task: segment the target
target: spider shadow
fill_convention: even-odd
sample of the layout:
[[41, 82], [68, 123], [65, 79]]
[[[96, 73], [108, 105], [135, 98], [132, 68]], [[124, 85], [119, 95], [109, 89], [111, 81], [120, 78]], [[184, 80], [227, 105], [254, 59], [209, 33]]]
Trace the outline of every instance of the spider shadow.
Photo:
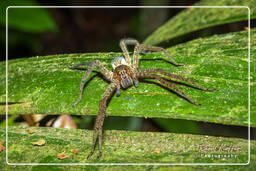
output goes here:
[[173, 64], [173, 63], [168, 60], [164, 58], [157, 58], [151, 59], [148, 58], [144, 59], [140, 59], [140, 61], [163, 61], [169, 64], [170, 64], [175, 67], [183, 67], [181, 66], [177, 66]]
[[[191, 88], [202, 91], [208, 91], [206, 92], [210, 91], [209, 92], [213, 91], [217, 91], [214, 89], [208, 90], [204, 90], [197, 87], [193, 85], [183, 82], [173, 81], [175, 80], [170, 79], [162, 78], [169, 82], [183, 86]], [[194, 82], [196, 82], [196, 81], [192, 79], [188, 79]]]
[[[192, 103], [187, 99], [179, 94], [175, 91], [170, 88], [159, 83], [151, 80], [147, 80], [144, 78], [139, 80], [141, 81], [139, 82], [143, 82], [145, 83], [157, 85], [157, 86], [161, 87], [161, 88], [166, 90], [185, 100], [190, 103], [192, 104], [194, 103]], [[164, 79], [167, 81], [172, 83], [181, 85], [189, 87], [196, 89], [199, 89], [197, 88], [192, 86], [179, 82], [167, 79]], [[200, 88], [199, 90], [201, 90]]]

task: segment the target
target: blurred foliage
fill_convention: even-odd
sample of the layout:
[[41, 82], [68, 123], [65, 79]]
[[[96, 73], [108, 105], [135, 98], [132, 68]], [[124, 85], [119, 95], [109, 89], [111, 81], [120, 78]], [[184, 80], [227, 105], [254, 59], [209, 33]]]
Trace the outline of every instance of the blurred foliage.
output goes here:
[[180, 133], [199, 133], [201, 132], [199, 128], [197, 123], [193, 121], [183, 120], [181, 120], [177, 119], [173, 120], [158, 118], [153, 118], [153, 121], [158, 124], [161, 129], [167, 132]]
[[[187, 8], [161, 26], [144, 41], [145, 44], [155, 45], [165, 41], [170, 41], [170, 39], [201, 29], [222, 24], [230, 23], [237, 21], [248, 20], [248, 9], [245, 7], [240, 8]], [[242, 0], [220, 0], [216, 1], [208, 0], [203, 0], [198, 3], [194, 6], [247, 6], [251, 8], [251, 19], [256, 17], [256, 13], [255, 8], [256, 0], [250, 0], [246, 1]]]
[[40, 50], [42, 45], [39, 39], [39, 34], [50, 32], [57, 32], [58, 29], [52, 17], [49, 13], [48, 9], [44, 8], [14, 7], [15, 6], [41, 6], [36, 0], [4, 0], [0, 2], [0, 24], [2, 27], [0, 30], [0, 41], [1, 45], [5, 46], [6, 36], [5, 30], [6, 22], [6, 15], [8, 15], [8, 39], [9, 59], [14, 57], [17, 58], [21, 56], [27, 56], [27, 53], [34, 54]]
[[[7, 122], [8, 122], [8, 126], [15, 126], [18, 124], [15, 123], [15, 119], [19, 116], [16, 115], [12, 115], [8, 117], [8, 121]], [[4, 122], [0, 122], [0, 127], [6, 127], [6, 122], [7, 121], [2, 121]]]
[[[13, 1], [3, 0], [5, 1], [0, 1], [0, 11], [5, 11], [9, 13], [6, 13], [1, 12], [0, 15], [0, 24], [5, 27], [6, 21], [6, 15], [8, 14], [8, 28], [30, 33], [38, 33], [46, 31], [56, 31], [57, 27], [54, 21], [47, 11], [47, 9], [43, 8], [16, 7], [17, 6], [40, 6], [37, 1], [33, 0], [11, 0]], [[8, 7], [11, 6], [13, 7]]]
[[[142, 118], [132, 117], [112, 117], [110, 116], [106, 118], [104, 122], [104, 129], [109, 130], [129, 130], [133, 131], [140, 130], [142, 122]], [[89, 129], [93, 128], [94, 122], [95, 117], [91, 116], [86, 116], [82, 115], [81, 117], [77, 117], [73, 116], [73, 118], [76, 122], [78, 124], [78, 128], [83, 129]]]

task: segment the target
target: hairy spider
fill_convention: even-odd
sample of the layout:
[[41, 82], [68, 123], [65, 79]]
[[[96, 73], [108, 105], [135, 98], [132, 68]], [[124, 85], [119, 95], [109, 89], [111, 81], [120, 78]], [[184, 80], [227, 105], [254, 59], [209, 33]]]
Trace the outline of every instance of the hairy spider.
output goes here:
[[[178, 94], [185, 99], [191, 103], [195, 105], [201, 105], [194, 101], [174, 84], [176, 82], [170, 82], [163, 78], [164, 77], [181, 81], [185, 81], [193, 85], [195, 88], [206, 91], [212, 91], [213, 89], [204, 88], [204, 87], [188, 79], [181, 76], [169, 73], [161, 69], [155, 69], [151, 68], [147, 69], [138, 69], [139, 59], [139, 55], [143, 50], [156, 51], [160, 51], [164, 53], [168, 58], [173, 65], [178, 66], [182, 66], [183, 64], [176, 63], [171, 57], [165, 49], [160, 47], [152, 46], [141, 44], [136, 40], [131, 38], [126, 39], [121, 39], [120, 46], [123, 52], [124, 57], [117, 57], [112, 60], [113, 71], [108, 70], [100, 61], [96, 60], [97, 61], [82, 63], [71, 67], [71, 69], [82, 69], [78, 67], [85, 65], [88, 67], [86, 72], [82, 78], [80, 85], [80, 96], [77, 102], [73, 106], [77, 105], [82, 99], [83, 92], [86, 79], [88, 78], [91, 72], [95, 70], [99, 70], [102, 75], [110, 82], [110, 84], [99, 103], [99, 109], [97, 117], [95, 123], [94, 127], [93, 140], [93, 144], [92, 149], [87, 158], [93, 155], [93, 154], [98, 143], [99, 148], [99, 153], [97, 159], [102, 155], [102, 130], [104, 119], [106, 116], [106, 110], [108, 101], [110, 100], [115, 91], [117, 96], [120, 96], [120, 88], [126, 89], [132, 86], [138, 87], [138, 80], [145, 78], [150, 79], [154, 79], [160, 82], [165, 87], [173, 89]], [[133, 56], [133, 63], [131, 60], [127, 47], [127, 45], [135, 45]]]

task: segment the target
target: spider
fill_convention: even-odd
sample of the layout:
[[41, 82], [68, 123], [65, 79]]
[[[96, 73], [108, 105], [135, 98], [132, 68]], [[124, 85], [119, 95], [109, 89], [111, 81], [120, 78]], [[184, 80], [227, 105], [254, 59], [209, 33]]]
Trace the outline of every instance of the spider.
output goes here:
[[[75, 106], [81, 102], [84, 89], [85, 82], [88, 77], [92, 71], [100, 71], [104, 78], [108, 80], [110, 83], [103, 96], [99, 103], [99, 108], [97, 117], [94, 125], [93, 140], [93, 144], [92, 149], [87, 158], [89, 159], [94, 153], [97, 145], [98, 145], [99, 152], [97, 158], [101, 157], [102, 153], [103, 128], [102, 130], [104, 120], [106, 116], [106, 109], [109, 101], [115, 92], [117, 96], [120, 96], [120, 89], [126, 89], [132, 86], [139, 87], [139, 80], [144, 79], [154, 79], [160, 82], [164, 86], [173, 90], [180, 96], [187, 100], [189, 102], [195, 105], [201, 105], [193, 100], [175, 85], [174, 86], [175, 82], [168, 81], [163, 77], [166, 77], [180, 81], [185, 81], [193, 85], [195, 88], [206, 91], [213, 91], [213, 89], [206, 88], [188, 79], [178, 75], [173, 74], [161, 69], [156, 68], [140, 69], [138, 65], [139, 65], [139, 55], [143, 50], [150, 51], [159, 51], [164, 53], [168, 57], [168, 61], [177, 66], [183, 66], [183, 64], [176, 63], [175, 61], [164, 48], [142, 44], [141, 44], [136, 40], [132, 38], [120, 39], [120, 46], [123, 52], [124, 57], [120, 56], [113, 59], [112, 62], [113, 71], [108, 70], [101, 62], [97, 60], [92, 62], [81, 63], [70, 68], [73, 69], [83, 69], [79, 66], [87, 66], [87, 70], [82, 79], [80, 85], [80, 94], [79, 99], [72, 105]], [[127, 47], [129, 45], [133, 45], [135, 46], [133, 54], [133, 63], [131, 60]]]

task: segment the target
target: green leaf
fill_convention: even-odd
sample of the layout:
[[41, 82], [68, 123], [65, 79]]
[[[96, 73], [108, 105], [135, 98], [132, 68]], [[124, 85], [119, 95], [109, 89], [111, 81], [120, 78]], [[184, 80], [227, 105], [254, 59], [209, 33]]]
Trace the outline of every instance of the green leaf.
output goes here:
[[[183, 44], [168, 49], [177, 61], [185, 64], [185, 66], [179, 67], [175, 67], [163, 60], [156, 60], [164, 56], [159, 53], [153, 53], [141, 57], [149, 60], [141, 60], [140, 64], [140, 68], [161, 68], [169, 72], [183, 76], [194, 80], [204, 86], [210, 88], [214, 88], [218, 91], [212, 92], [201, 91], [184, 85], [178, 85], [182, 90], [196, 101], [202, 104], [201, 106], [195, 106], [173, 93], [154, 84], [150, 84], [141, 82], [139, 88], [132, 87], [127, 90], [121, 91], [121, 97], [114, 96], [111, 101], [107, 110], [108, 116], [126, 116], [158, 118], [172, 118], [192, 120], [234, 125], [238, 125], [247, 126], [248, 122], [248, 49], [247, 44], [248, 38], [247, 32], [233, 33], [215, 36], [208, 38], [199, 39]], [[84, 97], [81, 103], [74, 108], [72, 106], [79, 96], [79, 91], [80, 81], [85, 71], [70, 70], [68, 67], [82, 62], [91, 61], [98, 59], [110, 68], [111, 60], [121, 54], [115, 53], [92, 53], [90, 54], [68, 54], [12, 60], [9, 61], [8, 76], [8, 99], [9, 103], [8, 110], [9, 114], [63, 114], [86, 115], [96, 115], [98, 111], [98, 104], [108, 84], [99, 77], [95, 76], [85, 87]], [[251, 122], [252, 126], [256, 126], [255, 105], [251, 105]], [[252, 53], [256, 46], [255, 42], [256, 38], [255, 30], [251, 31]], [[0, 102], [5, 105], [5, 89], [0, 89]], [[253, 86], [251, 92], [252, 104], [255, 100], [255, 86]], [[255, 85], [255, 71], [251, 76], [251, 85]], [[255, 62], [255, 52], [251, 54], [251, 62]], [[1, 78], [1, 84], [4, 88], [5, 82], [5, 76]], [[1, 113], [5, 113], [5, 106], [1, 105]], [[4, 68], [5, 62], [1, 62], [0, 67]]]
[[[26, 32], [39, 33], [39, 32], [50, 31], [56, 31], [57, 28], [53, 19], [50, 15], [47, 9], [43, 8], [25, 8], [27, 7], [21, 8], [11, 7], [9, 8], [8, 9], [8, 28], [11, 28]], [[0, 12], [1, 10], [0, 19], [0, 24], [4, 26], [6, 25], [6, 19], [5, 15], [6, 15], [5, 11], [8, 6], [41, 6], [36, 1], [32, 0], [14, 0], [10, 1], [0, 1]]]
[[171, 119], [153, 118], [152, 121], [157, 124], [159, 128], [160, 128], [166, 132], [179, 133], [200, 133], [200, 129], [198, 123], [197, 123], [194, 121], [183, 120], [175, 119], [176, 120]]
[[[248, 9], [245, 7], [241, 8], [189, 8], [185, 9], [173, 18], [172, 18], [159, 28], [144, 41], [145, 44], [155, 45], [160, 43], [182, 35], [191, 32], [205, 28], [218, 25], [244, 20], [248, 20]], [[208, 0], [204, 0], [194, 5], [197, 6], [247, 6], [251, 8], [251, 19], [256, 18], [256, 14], [255, 9], [256, 0], [250, 0], [246, 1], [242, 0], [220, 0], [216, 1]]]
[[[90, 161], [86, 159], [87, 154], [91, 151], [91, 145], [92, 131], [76, 129], [54, 129], [34, 127], [8, 127], [8, 162], [13, 163], [247, 163], [248, 159], [248, 140], [246, 139], [221, 137], [201, 135], [166, 133], [148, 132], [120, 131], [105, 131], [104, 148], [103, 156], [99, 159], [97, 159], [93, 156]], [[0, 131], [0, 141], [5, 145], [5, 129], [1, 128]], [[42, 139], [46, 143], [42, 146], [35, 146], [30, 143]], [[3, 159], [5, 155], [5, 151], [0, 153], [1, 158], [0, 163], [0, 169], [3, 169]], [[256, 159], [256, 150], [251, 150], [251, 161]], [[251, 149], [255, 149], [256, 145], [256, 141], [251, 139]], [[65, 154], [66, 158], [62, 160], [58, 159], [58, 154]], [[29, 135], [28, 130], [32, 131], [34, 133]], [[71, 151], [76, 148], [77, 154]], [[252, 167], [256, 165], [254, 161]]]

